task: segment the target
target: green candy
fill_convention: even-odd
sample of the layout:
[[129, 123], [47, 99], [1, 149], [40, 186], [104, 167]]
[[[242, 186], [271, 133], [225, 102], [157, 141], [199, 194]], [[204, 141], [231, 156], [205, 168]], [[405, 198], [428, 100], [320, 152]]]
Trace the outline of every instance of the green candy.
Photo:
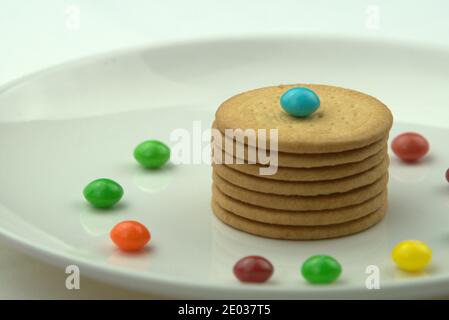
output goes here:
[[170, 156], [170, 150], [168, 146], [161, 142], [157, 140], [149, 140], [141, 143], [135, 148], [134, 153], [135, 158], [140, 164], [146, 168], [153, 169], [159, 168], [165, 164], [169, 160]]
[[327, 284], [336, 281], [342, 272], [342, 268], [340, 264], [337, 260], [330, 256], [324, 255], [316, 255], [308, 258], [303, 264], [301, 270], [303, 277], [309, 282], [315, 284]]
[[107, 208], [111, 207], [120, 201], [124, 193], [123, 189], [118, 183], [114, 181], [109, 179], [102, 178], [93, 181], [88, 184], [83, 190], [83, 194], [85, 198], [89, 203], [95, 207], [100, 208]]

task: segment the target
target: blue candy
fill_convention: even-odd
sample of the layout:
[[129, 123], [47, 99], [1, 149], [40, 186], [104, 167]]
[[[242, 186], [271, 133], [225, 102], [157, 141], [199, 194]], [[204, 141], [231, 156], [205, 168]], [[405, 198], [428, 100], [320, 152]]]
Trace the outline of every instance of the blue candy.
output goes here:
[[313, 91], [307, 88], [301, 87], [296, 87], [286, 91], [280, 98], [280, 103], [283, 109], [288, 113], [293, 116], [298, 117], [306, 117], [310, 115], [318, 109], [320, 105], [320, 100], [317, 94]]

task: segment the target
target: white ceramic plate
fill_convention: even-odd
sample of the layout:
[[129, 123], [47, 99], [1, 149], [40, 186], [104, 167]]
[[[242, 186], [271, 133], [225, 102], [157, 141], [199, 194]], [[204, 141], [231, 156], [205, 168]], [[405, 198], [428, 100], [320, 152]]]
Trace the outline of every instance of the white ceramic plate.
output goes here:
[[[72, 62], [25, 78], [0, 89], [0, 235], [30, 254], [57, 265], [77, 264], [84, 275], [133, 289], [177, 297], [230, 298], [358, 298], [425, 297], [449, 294], [449, 188], [443, 175], [449, 164], [449, 151], [447, 147], [449, 111], [449, 50], [402, 44], [364, 41], [356, 39], [273, 37], [274, 38], [227, 39], [127, 50]], [[150, 138], [168, 141], [172, 129], [183, 128], [192, 133], [193, 121], [201, 121], [202, 129], [207, 129], [220, 102], [235, 93], [260, 86], [297, 82], [327, 83], [361, 90], [376, 96], [390, 106], [396, 118], [392, 136], [399, 132], [411, 130], [423, 133], [431, 143], [431, 155], [419, 165], [406, 166], [392, 158], [389, 214], [380, 224], [361, 234], [335, 240], [308, 242], [276, 241], [248, 235], [225, 226], [212, 216], [210, 208], [210, 167], [204, 164], [170, 165], [159, 171], [144, 171], [133, 161], [132, 150], [137, 143]], [[430, 267], [422, 274], [411, 275], [398, 271], [389, 258], [390, 251], [397, 242], [411, 238], [423, 240], [434, 249], [434, 258]], [[150, 248], [141, 254], [124, 254], [115, 249], [107, 234], [115, 223], [126, 219], [135, 219], [147, 224], [153, 235]], [[98, 177], [108, 177], [118, 181], [126, 188], [123, 202], [112, 211], [97, 211], [86, 205], [81, 193], [86, 183]], [[319, 253], [334, 255], [342, 264], [345, 272], [337, 283], [326, 286], [307, 285], [299, 274], [300, 265], [310, 255]], [[263, 255], [272, 261], [276, 270], [271, 282], [263, 285], [242, 285], [234, 277], [231, 270], [235, 261], [247, 254]], [[380, 268], [380, 290], [365, 289], [366, 268], [370, 264]]]

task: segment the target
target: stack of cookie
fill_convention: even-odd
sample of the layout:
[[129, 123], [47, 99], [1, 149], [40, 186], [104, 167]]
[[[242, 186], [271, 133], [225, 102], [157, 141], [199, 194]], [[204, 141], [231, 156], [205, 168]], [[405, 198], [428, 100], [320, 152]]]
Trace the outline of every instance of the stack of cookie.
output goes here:
[[[390, 111], [382, 102], [368, 95], [347, 89], [330, 86], [297, 84], [262, 88], [240, 94], [225, 101], [216, 112], [212, 141], [213, 151], [213, 166], [212, 209], [216, 216], [225, 223], [237, 229], [253, 234], [270, 238], [303, 240], [333, 238], [357, 233], [374, 225], [385, 216], [387, 209], [387, 192], [389, 157], [387, 151], [387, 140], [393, 119]], [[321, 107], [309, 117], [298, 118], [288, 114], [279, 106], [279, 99], [286, 90], [297, 86], [311, 89], [320, 97]], [[259, 134], [253, 139], [246, 134], [252, 130]], [[269, 131], [275, 129], [278, 136], [270, 136]], [[237, 138], [236, 132], [244, 133], [242, 139]]]

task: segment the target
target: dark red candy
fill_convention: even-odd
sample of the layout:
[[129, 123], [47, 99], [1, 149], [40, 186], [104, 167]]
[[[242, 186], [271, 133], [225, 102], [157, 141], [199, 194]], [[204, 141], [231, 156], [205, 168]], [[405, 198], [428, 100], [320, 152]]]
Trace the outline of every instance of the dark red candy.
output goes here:
[[263, 257], [259, 256], [248, 256], [239, 260], [234, 266], [233, 271], [235, 275], [241, 282], [245, 282], [260, 283], [265, 282], [272, 276], [274, 269], [272, 264], [268, 260]]
[[391, 146], [394, 153], [402, 160], [406, 162], [414, 162], [419, 160], [427, 154], [429, 150], [429, 144], [427, 140], [421, 135], [417, 133], [412, 132], [408, 132], [399, 135], [393, 140]]
[[447, 169], [446, 174], [446, 178], [449, 183], [449, 169]]

